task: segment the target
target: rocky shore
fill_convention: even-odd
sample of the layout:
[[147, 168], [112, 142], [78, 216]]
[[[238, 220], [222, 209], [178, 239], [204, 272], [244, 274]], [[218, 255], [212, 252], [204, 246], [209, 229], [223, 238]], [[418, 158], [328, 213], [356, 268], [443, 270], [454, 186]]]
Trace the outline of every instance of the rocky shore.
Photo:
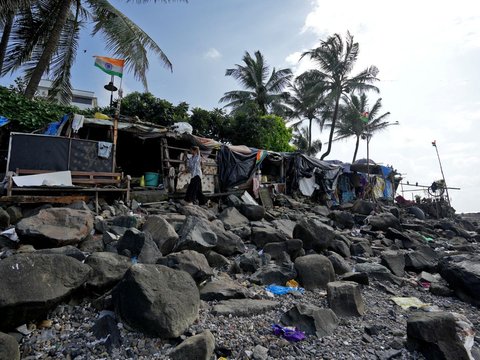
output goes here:
[[119, 202], [112, 205], [103, 203], [97, 216], [85, 202], [63, 207], [44, 206], [31, 208], [11, 206], [0, 211], [0, 359], [315, 359], [480, 359], [480, 227], [475, 217], [457, 215], [441, 219], [432, 218], [418, 207], [400, 208], [396, 206], [359, 200], [335, 209], [285, 196], [277, 196], [273, 209], [266, 211], [260, 206], [246, 204], [232, 194], [223, 202], [206, 207], [169, 202], [146, 205], [135, 203], [130, 208]]

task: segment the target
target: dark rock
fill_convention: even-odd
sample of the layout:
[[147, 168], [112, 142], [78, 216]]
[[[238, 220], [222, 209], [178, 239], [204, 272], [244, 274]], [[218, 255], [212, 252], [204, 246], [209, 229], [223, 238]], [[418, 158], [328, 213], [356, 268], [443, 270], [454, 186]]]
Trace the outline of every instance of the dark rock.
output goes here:
[[252, 273], [258, 270], [262, 265], [264, 261], [263, 261], [261, 256], [259, 255], [257, 251], [253, 250], [249, 250], [243, 254], [238, 258], [238, 262], [239, 268], [245, 272], [250, 273]]
[[154, 264], [162, 257], [162, 255], [150, 234], [138, 230], [133, 228], [127, 230], [117, 243], [117, 250], [120, 255], [124, 255], [130, 257], [136, 257], [139, 263]]
[[338, 239], [334, 239], [330, 244], [328, 248], [328, 249], [333, 251], [339, 254], [345, 258], [349, 258], [351, 256], [349, 240], [345, 241]]
[[296, 304], [290, 310], [283, 314], [280, 321], [287, 326], [293, 326], [304, 332], [307, 335], [316, 335], [318, 338], [331, 335], [340, 322], [334, 312], [330, 309], [322, 309], [310, 304]]
[[78, 244], [78, 248], [82, 251], [88, 253], [100, 252], [104, 251], [104, 243], [102, 239], [96, 236], [89, 235], [89, 236]]
[[0, 359], [9, 360], [20, 360], [20, 353], [19, 346], [15, 338], [7, 334], [0, 332]]
[[157, 263], [178, 270], [182, 270], [190, 274], [196, 283], [200, 283], [210, 278], [213, 274], [213, 272], [207, 261], [206, 257], [202, 254], [192, 250], [184, 250], [177, 253], [172, 253], [163, 258], [159, 259]]
[[369, 285], [369, 278], [367, 273], [361, 272], [349, 272], [344, 274], [339, 278], [343, 281], [350, 281], [355, 282], [362, 285]]
[[226, 316], [230, 315], [235, 316], [249, 316], [263, 313], [266, 311], [273, 309], [279, 305], [279, 303], [274, 301], [266, 300], [240, 299], [232, 299], [228, 300], [222, 301], [213, 307], [212, 312], [215, 315], [222, 315]]
[[351, 254], [354, 256], [363, 256], [367, 255], [369, 256], [373, 256], [373, 251], [368, 241], [364, 240], [365, 241], [360, 241], [353, 243], [350, 247]]
[[36, 251], [37, 254], [50, 254], [63, 255], [71, 257], [81, 261], [85, 260], [86, 256], [85, 255], [81, 250], [76, 247], [71, 245], [66, 245], [68, 246], [58, 247], [60, 248], [41, 249]]
[[107, 252], [99, 252], [91, 254], [86, 260], [85, 263], [91, 267], [92, 271], [87, 281], [87, 285], [96, 290], [103, 290], [111, 288], [122, 279], [126, 272], [132, 265], [130, 258], [113, 253]]
[[401, 278], [394, 275], [384, 266], [379, 264], [373, 263], [357, 263], [355, 266], [355, 272], [364, 272], [368, 274], [369, 278], [374, 279], [381, 282], [387, 282], [398, 285], [402, 284], [403, 280]]
[[0, 207], [0, 229], [5, 229], [9, 227], [10, 225], [10, 215], [4, 209]]
[[437, 296], [450, 297], [454, 296], [454, 291], [448, 287], [448, 286], [442, 283], [431, 283], [429, 289], [432, 294]]
[[217, 237], [217, 241], [215, 246], [213, 250], [225, 256], [231, 256], [235, 254], [243, 253], [245, 250], [245, 246], [241, 238], [237, 235], [230, 231], [226, 231], [226, 230], [219, 226], [213, 225], [212, 228]]
[[200, 288], [200, 298], [205, 301], [224, 300], [231, 299], [246, 298], [246, 289], [242, 286], [232, 281], [228, 276], [224, 276], [216, 279], [213, 279]]
[[23, 214], [21, 208], [17, 206], [11, 206], [6, 209], [6, 211], [10, 218], [10, 224], [15, 224], [23, 218]]
[[425, 220], [426, 218], [425, 213], [419, 208], [415, 206], [413, 206], [407, 209], [408, 213], [412, 214], [414, 217], [420, 220]]
[[60, 255], [30, 253], [32, 254], [20, 254], [12, 256], [0, 261], [0, 308], [0, 329], [6, 329], [13, 328], [28, 321], [45, 316], [47, 311], [53, 308], [84, 283], [87, 279], [91, 270], [90, 267], [71, 257]]
[[207, 209], [200, 206], [194, 205], [187, 205], [180, 207], [179, 212], [180, 212], [188, 217], [191, 216], [199, 217], [209, 221], [213, 220], [217, 217], [216, 216], [213, 212]]
[[435, 272], [437, 265], [436, 254], [432, 248], [424, 246], [412, 252], [405, 253], [405, 270], [412, 271], [419, 273], [424, 270], [426, 271]]
[[281, 259], [283, 259], [285, 255], [283, 255], [287, 253], [287, 243], [285, 242], [276, 242], [272, 243], [269, 243], [265, 245], [263, 249], [265, 253], [266, 253], [270, 255], [272, 260]]
[[277, 242], [282, 242], [282, 243], [286, 241], [286, 237], [283, 233], [276, 229], [268, 227], [252, 227], [252, 233], [251, 240], [257, 247], [262, 248], [267, 244]]
[[405, 273], [405, 257], [403, 252], [388, 250], [381, 253], [381, 264], [389, 269], [395, 276], [403, 277]]
[[329, 259], [322, 255], [313, 254], [300, 257], [295, 260], [295, 268], [298, 274], [298, 280], [303, 287], [308, 290], [319, 288], [326, 289], [327, 283], [335, 280], [335, 274], [333, 266]]
[[293, 231], [296, 224], [296, 222], [288, 219], [276, 219], [271, 222], [274, 227], [284, 234], [287, 238], [291, 239], [293, 236]]
[[374, 210], [376, 205], [372, 202], [360, 199], [359, 199], [354, 202], [352, 209], [351, 209], [353, 213], [355, 213], [363, 215], [367, 215], [371, 214]]
[[240, 212], [247, 218], [251, 221], [258, 221], [262, 219], [265, 215], [265, 210], [262, 206], [256, 205], [245, 204], [241, 204], [240, 208]]
[[93, 229], [93, 217], [91, 212], [80, 210], [76, 210], [65, 208], [51, 208], [41, 210], [38, 214], [21, 220], [16, 226], [17, 233], [22, 241], [31, 243], [40, 248], [43, 247], [74, 245], [80, 242], [90, 235]]
[[372, 230], [376, 231], [380, 230], [381, 231], [387, 231], [389, 227], [394, 229], [401, 230], [400, 222], [399, 219], [390, 213], [381, 213], [381, 214], [369, 216], [367, 219], [368, 223], [372, 228]]
[[471, 360], [470, 349], [465, 348], [465, 344], [472, 343], [475, 331], [472, 324], [462, 315], [445, 312], [416, 312], [409, 317], [407, 323], [407, 334], [409, 344], [421, 352], [428, 359], [442, 359]]
[[95, 323], [92, 328], [93, 333], [97, 339], [106, 339], [104, 344], [107, 348], [110, 354], [112, 349], [120, 347], [122, 343], [122, 338], [117, 323], [113, 317], [109, 315], [104, 316], [99, 318]]
[[226, 230], [230, 230], [230, 229], [242, 227], [246, 225], [248, 225], [249, 221], [250, 220], [243, 215], [234, 207], [229, 207], [224, 210], [219, 214], [218, 218], [222, 221], [224, 225]]
[[461, 255], [455, 255], [444, 257], [439, 264], [439, 272], [444, 279], [448, 282], [451, 288], [455, 289], [459, 296], [462, 293], [466, 294], [470, 299], [466, 298], [467, 301], [472, 299], [475, 304], [480, 305], [480, 269], [479, 265], [480, 261], [480, 255], [476, 254], [463, 254]]
[[227, 196], [226, 201], [227, 206], [240, 207], [242, 204], [243, 203], [241, 199], [240, 199], [236, 196], [232, 194]]
[[322, 223], [321, 221], [314, 219], [302, 219], [295, 227], [293, 233], [293, 237], [303, 240], [304, 250], [313, 250], [319, 252], [328, 248], [335, 237], [335, 232], [332, 227]]
[[328, 217], [330, 213], [330, 211], [328, 207], [323, 205], [318, 205], [311, 209], [312, 212], [316, 214], [324, 217]]
[[274, 264], [269, 264], [261, 267], [253, 274], [250, 277], [250, 281], [259, 284], [267, 285], [272, 284], [285, 284], [289, 280], [296, 278], [297, 273], [293, 267], [289, 266], [285, 266]]
[[340, 228], [341, 229], [350, 229], [354, 227], [355, 223], [353, 215], [349, 212], [343, 211], [333, 211], [329, 216], [334, 222], [336, 227]]
[[348, 281], [336, 281], [328, 283], [327, 288], [327, 297], [330, 308], [339, 316], [361, 316], [365, 313], [365, 308], [359, 285], [357, 283]]
[[215, 252], [215, 251], [210, 250], [205, 253], [205, 256], [207, 260], [209, 265], [213, 268], [218, 268], [227, 267], [230, 265], [230, 261], [224, 256]]
[[215, 347], [215, 339], [213, 335], [210, 330], [206, 330], [201, 333], [197, 335], [191, 337], [182, 342], [182, 343], [173, 349], [173, 351], [169, 354], [169, 358], [173, 360], [182, 360], [186, 359], [197, 360], [210, 360], [213, 354]]
[[375, 336], [380, 334], [384, 332], [385, 326], [386, 325], [378, 324], [369, 324], [364, 327], [365, 332], [368, 334], [372, 336]]
[[350, 271], [351, 271], [351, 267], [343, 258], [343, 257], [338, 254], [334, 252], [330, 252], [328, 256], [328, 258], [332, 264], [336, 275], [341, 275]]
[[118, 216], [112, 219], [111, 222], [112, 225], [129, 229], [130, 228], [137, 228], [138, 226], [138, 222], [137, 217], [129, 215], [121, 215], [123, 216]]
[[195, 283], [188, 273], [172, 269], [161, 265], [137, 264], [129, 269], [122, 280], [114, 289], [112, 293], [115, 310], [122, 320], [130, 326], [152, 336], [163, 338], [171, 338], [180, 336], [197, 318], [200, 302], [199, 293]]
[[172, 252], [179, 237], [173, 226], [166, 220], [162, 216], [156, 215], [150, 215], [146, 220], [142, 228], [143, 231], [149, 233], [152, 237], [152, 239], [156, 244], [158, 248], [162, 254], [166, 255]]

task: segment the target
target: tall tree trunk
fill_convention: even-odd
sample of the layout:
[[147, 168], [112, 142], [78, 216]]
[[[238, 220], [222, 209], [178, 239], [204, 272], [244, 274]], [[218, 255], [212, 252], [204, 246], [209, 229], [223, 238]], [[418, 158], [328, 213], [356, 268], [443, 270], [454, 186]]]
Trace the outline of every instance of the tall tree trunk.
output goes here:
[[310, 152], [312, 141], [312, 120], [314, 120], [310, 118], [309, 121], [309, 135], [308, 142], [309, 140], [308, 148]]
[[2, 37], [0, 43], [0, 76], [1, 74], [3, 69], [3, 65], [5, 57], [9, 39], [13, 25], [13, 23], [15, 15], [13, 11], [9, 11], [6, 17], [5, 25], [4, 25]]
[[56, 14], [57, 18], [56, 22], [45, 45], [43, 52], [31, 76], [25, 91], [25, 97], [32, 99], [37, 89], [42, 76], [47, 68], [60, 38], [61, 32], [65, 25], [67, 18], [71, 0], [62, 0], [59, 12]]
[[327, 156], [329, 155], [331, 150], [333, 139], [333, 137], [336, 125], [336, 121], [338, 116], [339, 105], [341, 93], [336, 97], [336, 99], [334, 111], [332, 118], [331, 130], [330, 130], [328, 146], [327, 151], [323, 154], [322, 155], [320, 159], [322, 160]]
[[356, 142], [355, 149], [353, 157], [352, 164], [355, 162], [358, 150], [360, 137], [359, 135], [356, 135]]

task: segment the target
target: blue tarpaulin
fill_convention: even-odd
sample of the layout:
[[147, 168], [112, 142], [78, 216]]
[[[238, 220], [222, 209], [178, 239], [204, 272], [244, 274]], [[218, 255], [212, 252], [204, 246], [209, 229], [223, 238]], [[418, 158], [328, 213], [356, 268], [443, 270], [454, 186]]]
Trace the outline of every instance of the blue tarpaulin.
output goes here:
[[2, 127], [10, 122], [10, 120], [3, 116], [0, 116], [0, 127]]

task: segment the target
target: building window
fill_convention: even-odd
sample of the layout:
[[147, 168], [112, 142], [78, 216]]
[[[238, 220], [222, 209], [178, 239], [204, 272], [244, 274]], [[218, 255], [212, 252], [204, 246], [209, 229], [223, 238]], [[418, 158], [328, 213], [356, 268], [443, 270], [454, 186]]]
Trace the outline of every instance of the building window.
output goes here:
[[92, 99], [90, 98], [83, 97], [77, 96], [73, 96], [72, 98], [72, 102], [75, 103], [85, 104], [88, 105], [92, 105]]

